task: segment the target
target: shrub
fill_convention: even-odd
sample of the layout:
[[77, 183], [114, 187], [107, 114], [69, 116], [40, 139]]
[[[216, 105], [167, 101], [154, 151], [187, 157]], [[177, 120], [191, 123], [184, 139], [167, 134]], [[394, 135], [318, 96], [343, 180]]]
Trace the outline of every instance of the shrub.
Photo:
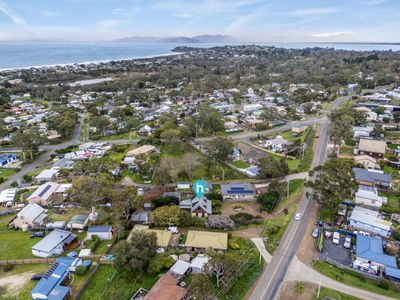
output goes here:
[[223, 197], [221, 193], [217, 192], [213, 192], [215, 191], [207, 193], [206, 192], [205, 197], [208, 199], [214, 202], [216, 200], [222, 201], [223, 199]]
[[231, 242], [230, 244], [229, 242], [229, 245], [231, 249], [236, 250], [240, 249], [240, 248], [239, 244], [235, 242]]
[[167, 197], [162, 197], [154, 199], [151, 201], [153, 205], [155, 208], [167, 205], [179, 205], [179, 199], [173, 196], [165, 196]]
[[32, 180], [32, 176], [28, 174], [26, 174], [23, 176], [23, 180], [26, 182], [31, 182]]
[[242, 213], [238, 213], [231, 216], [231, 219], [236, 223], [234, 224], [243, 225], [247, 225], [253, 223], [257, 221], [254, 216], [250, 214], [245, 212], [240, 212]]
[[175, 262], [173, 258], [169, 257], [167, 257], [164, 255], [158, 255], [152, 259], [149, 264], [148, 267], [147, 271], [149, 275], [153, 276], [162, 272], [162, 271], [170, 269]]
[[10, 186], [13, 187], [17, 187], [18, 185], [19, 184], [15, 181], [11, 183]]
[[3, 268], [4, 272], [6, 272], [11, 271], [14, 267], [14, 265], [10, 264], [6, 264], [6, 266], [5, 264]]
[[389, 290], [390, 289], [390, 285], [388, 281], [384, 279], [382, 279], [378, 282], [378, 286], [383, 289], [385, 290]]
[[90, 246], [90, 249], [93, 254], [97, 249], [101, 241], [99, 237], [97, 235], [93, 235], [92, 238], [92, 242]]
[[87, 267], [81, 265], [81, 266], [76, 267], [75, 272], [76, 275], [81, 276], [85, 275], [88, 271]]
[[288, 215], [288, 210], [289, 209], [285, 208], [284, 207], [283, 212], [285, 215]]
[[209, 228], [215, 228], [227, 230], [231, 230], [234, 229], [235, 225], [234, 221], [228, 216], [216, 215], [211, 215], [205, 223], [205, 226]]

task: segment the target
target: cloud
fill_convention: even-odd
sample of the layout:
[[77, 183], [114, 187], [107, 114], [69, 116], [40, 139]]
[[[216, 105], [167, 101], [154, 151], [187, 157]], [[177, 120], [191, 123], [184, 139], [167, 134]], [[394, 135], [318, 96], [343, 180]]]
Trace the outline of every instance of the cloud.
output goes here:
[[120, 8], [115, 8], [112, 13], [113, 15], [117, 15], [122, 13], [126, 11], [126, 9]]
[[371, 0], [373, 1], [369, 1], [365, 4], [370, 5], [377, 5], [387, 2], [387, 0]]
[[104, 20], [101, 20], [97, 22], [98, 25], [102, 27], [110, 28], [115, 27], [124, 23], [122, 20], [114, 19], [108, 19]]
[[289, 11], [288, 15], [289, 14], [293, 16], [300, 16], [319, 15], [323, 15], [335, 13], [340, 11], [340, 9], [336, 7], [327, 7], [325, 8], [314, 8], [304, 9]]
[[22, 25], [26, 24], [26, 21], [22, 18], [13, 10], [6, 4], [2, 1], [0, 0], [0, 12], [4, 13], [7, 16], [17, 25]]
[[193, 14], [189, 13], [179, 13], [177, 14], [173, 14], [171, 15], [179, 18], [193, 18], [194, 16]]
[[344, 35], [349, 35], [354, 34], [353, 32], [345, 31], [341, 32], [331, 32], [321, 33], [317, 33], [311, 34], [311, 36], [316, 37], [334, 37]]

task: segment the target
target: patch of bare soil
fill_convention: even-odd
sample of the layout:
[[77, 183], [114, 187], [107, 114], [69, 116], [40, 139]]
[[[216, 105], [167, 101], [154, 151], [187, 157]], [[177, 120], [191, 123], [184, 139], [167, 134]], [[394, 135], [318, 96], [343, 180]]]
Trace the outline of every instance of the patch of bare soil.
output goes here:
[[260, 235], [263, 229], [262, 227], [250, 227], [240, 230], [232, 231], [232, 236], [235, 236], [240, 237], [246, 239], [248, 239], [260, 237]]
[[0, 279], [0, 287], [2, 287], [6, 289], [6, 291], [5, 295], [9, 297], [14, 297], [18, 296], [20, 291], [23, 290], [25, 285], [30, 282], [30, 278], [36, 273], [32, 272], [28, 272], [21, 274], [8, 276], [1, 278]]
[[280, 291], [279, 299], [282, 300], [311, 300], [315, 292], [315, 286], [308, 283], [288, 281], [289, 282], [284, 282]]
[[[261, 215], [260, 210], [260, 206], [255, 200], [253, 201], [234, 202], [228, 201], [224, 201], [222, 204], [221, 211], [221, 215], [233, 215], [237, 213], [244, 212], [251, 214], [254, 216], [259, 215]], [[236, 208], [234, 207], [239, 207], [240, 205], [240, 208]]]
[[318, 213], [319, 209], [318, 205], [314, 205], [313, 209], [311, 212], [310, 217], [306, 231], [305, 235], [302, 240], [299, 248], [297, 252], [297, 256], [301, 261], [310, 266], [312, 266], [312, 262], [316, 255], [315, 237], [314, 239], [312, 236], [312, 232], [315, 227], [315, 224], [318, 217]]

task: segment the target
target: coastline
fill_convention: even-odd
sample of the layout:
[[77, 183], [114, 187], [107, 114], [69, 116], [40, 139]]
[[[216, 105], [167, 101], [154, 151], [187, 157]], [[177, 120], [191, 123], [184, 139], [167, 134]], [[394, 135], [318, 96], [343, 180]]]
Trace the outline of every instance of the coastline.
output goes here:
[[120, 62], [138, 60], [155, 58], [159, 58], [173, 56], [183, 54], [185, 54], [181, 52], [172, 52], [168, 53], [154, 55], [142, 56], [126, 58], [118, 59], [109, 59], [93, 61], [78, 62], [62, 63], [58, 64], [38, 65], [23, 67], [18, 67], [4, 68], [0, 69], [0, 72], [9, 72], [22, 70], [35, 69], [52, 68], [61, 67], [65, 67], [77, 65], [90, 65], [92, 64], [97, 65], [112, 62]]

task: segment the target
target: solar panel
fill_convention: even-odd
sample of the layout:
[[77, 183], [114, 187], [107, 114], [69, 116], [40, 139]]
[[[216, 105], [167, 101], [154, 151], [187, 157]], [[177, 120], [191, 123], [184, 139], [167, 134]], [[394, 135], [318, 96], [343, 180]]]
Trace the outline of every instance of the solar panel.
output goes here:
[[39, 194], [38, 197], [42, 197], [51, 187], [51, 185], [47, 185]]

